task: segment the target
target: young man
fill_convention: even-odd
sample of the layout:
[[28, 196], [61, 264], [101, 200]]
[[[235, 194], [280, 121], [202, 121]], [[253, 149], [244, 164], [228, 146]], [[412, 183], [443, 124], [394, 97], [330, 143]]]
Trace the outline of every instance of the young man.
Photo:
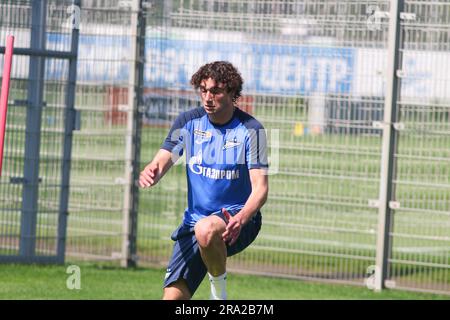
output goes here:
[[157, 154], [141, 173], [139, 183], [144, 188], [155, 185], [183, 153], [186, 153], [186, 167], [188, 187], [188, 206], [184, 214], [183, 222], [173, 233], [171, 237], [175, 242], [172, 257], [168, 267], [164, 284], [163, 299], [190, 299], [208, 272], [211, 285], [211, 299], [226, 299], [226, 258], [242, 251], [256, 238], [261, 226], [261, 216], [260, 209], [267, 199], [268, 189], [266, 138], [263, 127], [256, 119], [236, 107], [236, 101], [241, 95], [243, 81], [239, 72], [230, 62], [217, 61], [203, 66], [191, 77], [191, 83], [195, 89], [199, 89], [203, 107], [190, 110], [179, 115]]

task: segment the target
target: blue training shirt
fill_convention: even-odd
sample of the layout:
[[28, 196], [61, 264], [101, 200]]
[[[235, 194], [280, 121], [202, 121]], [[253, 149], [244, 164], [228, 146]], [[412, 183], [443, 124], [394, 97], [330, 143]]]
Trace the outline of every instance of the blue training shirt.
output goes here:
[[242, 209], [252, 190], [249, 173], [250, 168], [268, 168], [266, 140], [266, 135], [263, 126], [255, 118], [236, 107], [232, 118], [226, 124], [220, 125], [212, 124], [204, 108], [200, 107], [182, 113], [178, 116], [161, 148], [181, 156], [184, 152], [186, 156], [186, 165], [188, 196], [188, 206], [185, 211], [183, 221], [185, 225], [194, 226], [197, 221], [212, 214], [220, 212], [223, 207], [233, 214]]

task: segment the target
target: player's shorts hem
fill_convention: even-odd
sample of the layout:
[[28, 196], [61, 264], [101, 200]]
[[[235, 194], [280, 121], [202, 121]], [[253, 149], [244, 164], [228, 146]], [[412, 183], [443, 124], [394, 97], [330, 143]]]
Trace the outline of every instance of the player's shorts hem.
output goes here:
[[[171, 237], [174, 242], [173, 253], [168, 265], [166, 276], [163, 287], [166, 288], [181, 278], [185, 280], [192, 296], [205, 277], [207, 271], [200, 254], [200, 250], [195, 235], [194, 227], [182, 224], [172, 233]], [[231, 246], [227, 245], [227, 257], [232, 256], [244, 250], [256, 239], [261, 227], [261, 214], [259, 211], [242, 229], [241, 233], [236, 242]]]

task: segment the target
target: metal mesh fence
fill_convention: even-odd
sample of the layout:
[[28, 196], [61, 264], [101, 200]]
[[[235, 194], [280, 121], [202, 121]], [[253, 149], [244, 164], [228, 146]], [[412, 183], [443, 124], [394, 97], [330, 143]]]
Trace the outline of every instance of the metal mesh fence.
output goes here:
[[125, 162], [126, 156], [125, 143], [127, 136], [126, 113], [122, 108], [128, 104], [128, 81], [127, 74], [130, 67], [130, 58], [128, 50], [131, 42], [130, 11], [115, 6], [111, 7], [87, 2], [82, 4], [82, 12], [80, 22], [80, 36], [76, 101], [77, 108], [81, 113], [81, 131], [74, 132], [70, 202], [70, 215], [68, 229], [67, 256], [89, 259], [119, 260], [122, 254], [122, 231], [125, 186]]
[[[270, 197], [263, 209], [263, 227], [256, 241], [242, 254], [230, 259], [229, 268], [240, 271], [320, 280], [346, 282], [363, 285], [375, 261], [380, 177], [381, 129], [376, 124], [383, 120], [385, 73], [387, 57], [387, 23], [388, 1], [172, 1], [161, 12], [171, 11], [160, 20], [153, 19], [146, 36], [154, 49], [146, 61], [146, 72], [151, 73], [151, 86], [165, 91], [168, 110], [177, 110], [172, 102], [179, 101], [191, 74], [206, 61], [229, 60], [241, 70], [246, 81], [244, 88], [245, 99], [240, 103], [270, 130], [279, 129], [278, 174], [270, 176]], [[443, 92], [424, 93], [415, 89], [424, 76], [429, 85], [445, 88], [445, 78], [421, 74], [429, 67], [422, 58], [435, 56], [435, 47], [444, 52], [447, 33], [431, 24], [438, 23], [445, 29], [445, 4], [410, 2], [405, 11], [418, 13], [424, 23], [404, 36], [415, 39], [404, 44], [420, 51], [412, 55], [405, 51], [406, 63], [416, 63], [416, 74], [402, 80], [402, 97], [412, 92], [420, 113], [414, 112], [401, 101], [400, 113], [425, 131], [424, 119], [436, 127], [433, 143], [415, 141], [400, 134], [399, 147], [406, 152], [405, 161], [397, 154], [398, 181], [405, 179], [404, 186], [396, 180], [397, 198], [405, 197], [414, 213], [407, 214], [401, 203], [403, 217], [395, 214], [390, 280], [387, 285], [420, 290], [425, 289], [448, 292], [448, 185], [446, 123], [448, 119], [448, 108], [443, 101], [431, 105], [429, 111], [424, 112], [424, 106]], [[186, 190], [182, 168], [178, 166], [153, 191], [141, 193], [139, 220], [139, 255], [142, 260], [165, 264], [169, 257], [171, 244], [165, 239], [181, 220], [186, 203]], [[146, 127], [143, 131], [143, 162], [149, 161], [167, 132], [154, 127]], [[424, 145], [437, 155], [430, 167], [425, 161], [432, 157], [423, 150]], [[435, 35], [425, 35], [423, 24], [428, 25]], [[182, 73], [184, 77], [173, 76], [169, 82], [164, 75]], [[427, 179], [433, 179], [431, 185], [440, 190], [430, 191]], [[425, 207], [434, 217], [422, 215]], [[440, 21], [427, 17], [431, 11]], [[406, 123], [405, 136], [412, 129]], [[424, 224], [428, 234], [422, 235]], [[145, 145], [153, 147], [150, 153]], [[416, 171], [420, 175], [412, 179]]]
[[[32, 56], [16, 55], [13, 60], [12, 77], [9, 100], [9, 107], [7, 123], [3, 172], [0, 187], [1, 202], [0, 221], [0, 251], [5, 255], [32, 254], [36, 256], [56, 256], [58, 236], [58, 225], [62, 167], [61, 157], [63, 153], [65, 120], [64, 114], [66, 93], [68, 82], [68, 61], [56, 58], [43, 58]], [[51, 35], [57, 34], [67, 38], [70, 45], [71, 30], [64, 27], [63, 18], [46, 9], [42, 11], [45, 18], [54, 22], [46, 27], [31, 13], [31, 5], [29, 1], [3, 1], [1, 5], [1, 20], [0, 43], [4, 44], [7, 34], [14, 34], [16, 38], [16, 47], [37, 50], [51, 49], [68, 50], [66, 46]], [[31, 34], [42, 34], [41, 30], [49, 36], [44, 41], [38, 42]], [[55, 66], [59, 66], [60, 73], [55, 76]], [[70, 3], [62, 0], [61, 5], [66, 6]]]
[[[270, 197], [263, 209], [263, 227], [256, 241], [242, 254], [230, 259], [229, 268], [238, 271], [349, 282], [363, 284], [367, 268], [374, 263], [377, 216], [376, 209], [368, 207], [369, 199], [377, 199], [379, 182], [380, 131], [372, 128], [372, 122], [382, 118], [383, 99], [372, 83], [371, 74], [356, 66], [369, 66], [375, 64], [381, 68], [379, 54], [365, 55], [364, 48], [384, 48], [386, 35], [386, 25], [379, 20], [378, 30], [368, 30], [366, 11], [369, 3], [317, 1], [308, 2], [294, 1], [181, 1], [173, 4], [173, 11], [156, 26], [149, 28], [146, 37], [155, 43], [150, 59], [146, 60], [146, 70], [158, 70], [151, 85], [167, 90], [166, 78], [161, 73], [173, 74], [184, 72], [187, 77], [205, 62], [215, 60], [229, 60], [242, 71], [244, 79], [244, 98], [240, 105], [263, 123], [274, 145], [279, 141], [279, 155], [273, 150], [272, 161], [278, 159], [278, 173], [270, 177]], [[182, 167], [177, 167], [152, 192], [142, 192], [139, 219], [139, 255], [141, 259], [164, 264], [169, 258], [171, 243], [166, 240], [169, 233], [179, 223], [186, 204], [186, 190]], [[143, 140], [157, 148], [167, 131], [153, 128], [143, 128]], [[179, 97], [178, 91], [186, 90], [186, 83], [175, 77], [167, 94], [175, 100]], [[157, 149], [148, 152], [144, 146], [142, 161], [149, 161]], [[379, 10], [388, 6], [387, 1], [377, 1]], [[365, 87], [353, 88], [359, 82], [365, 82]]]
[[449, 117], [450, 113], [449, 96], [444, 91], [450, 80], [447, 70], [450, 64], [447, 39], [449, 35], [448, 14], [450, 5], [448, 1], [429, 2], [425, 1], [405, 1], [405, 11], [416, 15], [414, 20], [404, 20], [402, 24], [402, 36], [403, 70], [402, 84], [405, 84], [399, 101], [398, 114], [398, 122], [403, 125], [399, 131], [398, 146], [395, 156], [397, 160], [397, 176], [394, 182], [397, 207], [393, 219], [394, 226], [391, 234], [393, 241], [391, 264], [391, 277], [397, 287], [404, 287], [425, 290], [448, 292], [450, 275], [450, 191], [450, 134]]
[[[375, 262], [377, 234], [382, 129], [378, 124], [383, 120], [387, 50], [389, 1], [244, 1], [175, 0], [171, 1], [147, 1], [144, 11], [146, 22], [144, 72], [139, 110], [142, 116], [140, 169], [151, 160], [163, 141], [173, 120], [180, 112], [198, 106], [199, 100], [189, 85], [190, 76], [204, 63], [214, 60], [229, 60], [242, 72], [245, 83], [239, 107], [259, 119], [268, 131], [271, 166], [276, 174], [271, 175], [269, 200], [263, 208], [263, 226], [256, 241], [242, 253], [228, 260], [228, 269], [242, 272], [357, 284], [364, 285], [370, 268]], [[448, 1], [406, 1], [405, 12], [416, 13], [415, 19], [402, 21], [402, 64], [400, 97], [398, 101], [399, 125], [396, 158], [395, 196], [390, 265], [390, 285], [399, 288], [449, 292], [450, 177], [449, 168], [449, 97], [446, 91], [448, 79]], [[130, 139], [129, 110], [130, 69], [134, 62], [130, 54], [134, 31], [130, 28], [133, 11], [122, 1], [82, 1], [75, 109], [80, 110], [80, 130], [73, 132], [73, 140], [66, 255], [69, 259], [122, 260], [127, 242], [125, 228], [130, 154], [127, 143]], [[44, 85], [40, 158], [37, 252], [55, 251], [62, 145], [64, 93], [67, 82], [67, 61], [47, 58]], [[29, 56], [15, 57], [7, 125], [5, 158], [0, 187], [0, 249], [3, 254], [19, 254], [22, 204], [22, 182], [25, 153], [26, 107], [21, 105], [27, 98]], [[156, 187], [140, 192], [137, 249], [140, 264], [166, 266], [173, 245], [169, 236], [181, 221], [187, 201], [184, 165], [175, 165]], [[1, 4], [0, 44], [8, 32], [18, 33], [18, 46], [30, 47], [31, 1], [8, 1]], [[67, 9], [71, 2], [48, 1], [47, 20], [47, 50], [68, 50], [71, 45]]]
[[[11, 184], [10, 181], [23, 175], [24, 150], [24, 133], [25, 127], [26, 111], [22, 107], [14, 108], [10, 107], [8, 111], [8, 123], [5, 134], [4, 157], [0, 188], [1, 202], [1, 229], [0, 236], [1, 249], [2, 254], [18, 254], [19, 250], [20, 228], [20, 222], [22, 202], [22, 184]], [[19, 97], [25, 100], [27, 83], [24, 81], [11, 81], [9, 100]], [[14, 71], [19, 69], [26, 70], [29, 63], [29, 59], [22, 59], [22, 61], [13, 58], [11, 79], [14, 79]], [[2, 23], [0, 35], [0, 43], [5, 44], [8, 30], [5, 27], [12, 24], [9, 30], [15, 27], [14, 22], [10, 21], [8, 24]], [[7, 22], [9, 9], [2, 6], [1, 14]], [[22, 23], [26, 28], [29, 24], [23, 20], [21, 23], [15, 22], [18, 28]], [[3, 69], [4, 57], [1, 53], [0, 58], [1, 71]], [[12, 146], [17, 146], [13, 150]], [[25, 44], [29, 46], [29, 42]]]

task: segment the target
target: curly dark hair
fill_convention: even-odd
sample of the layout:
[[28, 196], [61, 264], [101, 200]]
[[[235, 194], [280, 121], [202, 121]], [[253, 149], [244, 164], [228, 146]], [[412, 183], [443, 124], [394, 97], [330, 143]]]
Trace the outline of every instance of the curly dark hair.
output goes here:
[[196, 90], [200, 87], [202, 81], [211, 78], [216, 81], [215, 82], [224, 84], [227, 91], [234, 93], [233, 99], [234, 103], [241, 95], [242, 88], [243, 84], [243, 80], [240, 73], [230, 62], [224, 61], [216, 61], [204, 65], [193, 75], [190, 82]]

